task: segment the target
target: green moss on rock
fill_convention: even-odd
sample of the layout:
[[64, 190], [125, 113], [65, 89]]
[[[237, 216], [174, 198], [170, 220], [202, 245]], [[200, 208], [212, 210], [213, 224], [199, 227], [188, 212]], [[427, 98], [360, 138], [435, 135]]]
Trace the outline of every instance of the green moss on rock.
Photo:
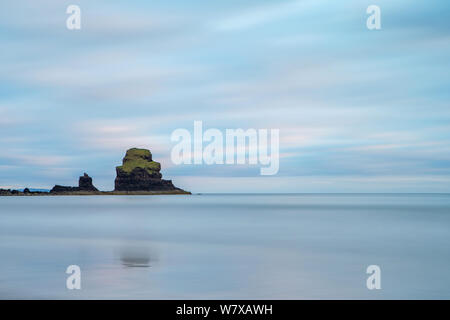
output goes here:
[[151, 150], [146, 149], [132, 148], [128, 150], [127, 150], [126, 154], [123, 160], [125, 161], [129, 160], [142, 158], [143, 159], [147, 159], [151, 160], [152, 159], [152, 155], [150, 151]]
[[151, 174], [151, 173], [155, 172], [159, 172], [161, 168], [160, 163], [152, 161], [152, 155], [149, 150], [145, 149], [132, 148], [127, 151], [125, 157], [123, 158], [123, 162], [122, 166], [118, 166], [117, 169], [127, 173], [131, 173], [135, 168], [140, 168], [144, 169]]

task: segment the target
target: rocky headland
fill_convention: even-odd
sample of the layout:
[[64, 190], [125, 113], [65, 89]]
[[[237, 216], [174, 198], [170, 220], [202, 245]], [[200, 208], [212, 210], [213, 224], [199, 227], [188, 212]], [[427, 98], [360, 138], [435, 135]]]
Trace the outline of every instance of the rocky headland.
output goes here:
[[99, 191], [93, 184], [92, 178], [86, 173], [82, 176], [80, 176], [78, 186], [67, 186], [55, 185], [49, 192], [35, 191], [30, 191], [27, 187], [23, 191], [7, 189], [0, 189], [0, 196], [18, 196], [49, 195], [143, 195], [166, 194], [190, 194], [190, 193], [174, 186], [171, 180], [166, 180], [162, 179], [162, 174], [160, 173], [161, 167], [160, 163], [153, 161], [151, 152], [146, 149], [133, 148], [127, 150], [121, 166], [116, 167], [115, 189], [112, 191]]

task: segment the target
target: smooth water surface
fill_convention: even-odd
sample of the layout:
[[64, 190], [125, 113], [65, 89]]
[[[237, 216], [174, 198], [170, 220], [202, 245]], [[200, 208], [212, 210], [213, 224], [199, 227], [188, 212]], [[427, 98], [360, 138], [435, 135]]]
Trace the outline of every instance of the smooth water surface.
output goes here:
[[[450, 298], [450, 194], [301, 194], [297, 195], [210, 195], [136, 196], [0, 197], [0, 299], [26, 298], [89, 299], [119, 298], [124, 299], [375, 299]], [[67, 290], [65, 269], [70, 265], [78, 265], [81, 269], [81, 290]], [[377, 264], [381, 269], [381, 290], [368, 290], [366, 286], [366, 267]]]

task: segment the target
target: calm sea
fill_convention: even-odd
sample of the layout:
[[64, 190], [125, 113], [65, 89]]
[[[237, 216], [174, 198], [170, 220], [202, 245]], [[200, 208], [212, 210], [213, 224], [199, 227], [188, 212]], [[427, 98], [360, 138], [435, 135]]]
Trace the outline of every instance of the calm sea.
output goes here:
[[[301, 194], [295, 195], [241, 195], [34, 197], [0, 197], [0, 298], [113, 299], [378, 299], [450, 298], [450, 194]], [[366, 286], [366, 267], [377, 264], [381, 271], [381, 290], [368, 290]], [[66, 284], [68, 265], [78, 265], [81, 269], [81, 290], [67, 290]]]

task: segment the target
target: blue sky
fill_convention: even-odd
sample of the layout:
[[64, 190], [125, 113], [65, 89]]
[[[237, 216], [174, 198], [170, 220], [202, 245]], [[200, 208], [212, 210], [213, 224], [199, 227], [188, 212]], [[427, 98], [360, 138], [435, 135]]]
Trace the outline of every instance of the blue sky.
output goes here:
[[[0, 187], [51, 187], [55, 184], [74, 185], [84, 170], [94, 177], [94, 184], [103, 189], [113, 189], [115, 170], [128, 147], [145, 147], [151, 149], [155, 160], [162, 163], [164, 177], [173, 180], [175, 184], [195, 192], [450, 192], [450, 26], [448, 1], [364, 1], [301, 0], [297, 1], [58, 1], [54, 0], [32, 1], [18, 0], [0, 3]], [[174, 166], [170, 159], [170, 134], [177, 128], [193, 129], [193, 120], [202, 120], [205, 128], [280, 128], [280, 170], [276, 176], [265, 177], [259, 176], [259, 166]], [[366, 28], [366, 9], [371, 3], [381, 7], [382, 30], [370, 31]], [[71, 3], [81, 7], [81, 30], [66, 30], [66, 9]]]

